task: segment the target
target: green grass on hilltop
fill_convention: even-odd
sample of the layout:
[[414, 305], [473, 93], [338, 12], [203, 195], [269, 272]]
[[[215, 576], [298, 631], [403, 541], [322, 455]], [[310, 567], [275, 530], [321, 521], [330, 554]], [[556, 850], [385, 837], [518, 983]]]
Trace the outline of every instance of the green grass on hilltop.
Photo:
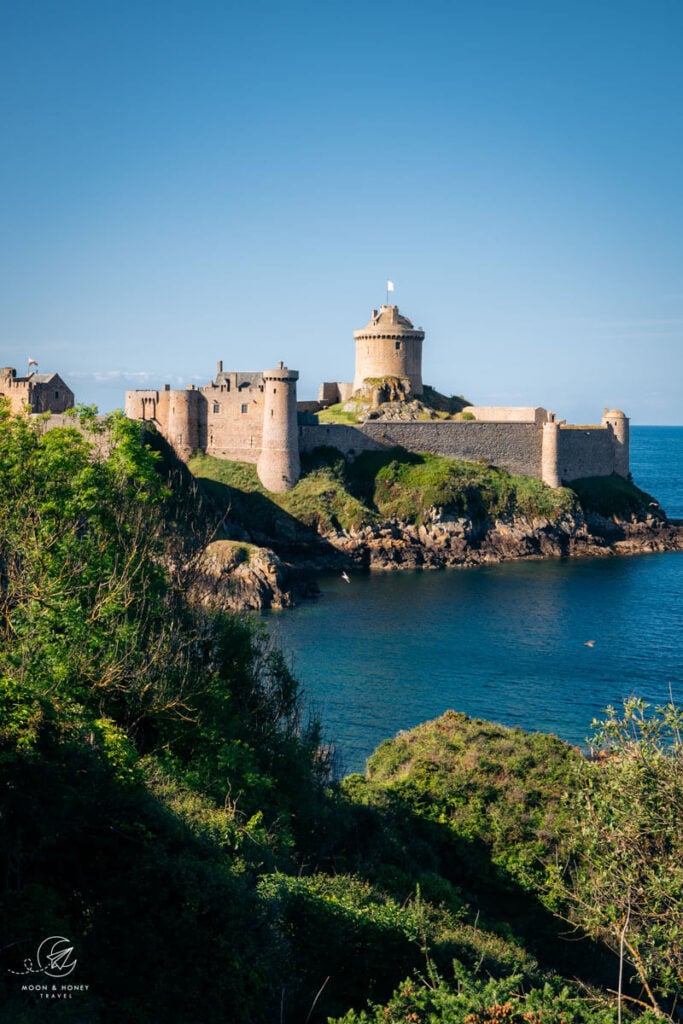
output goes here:
[[[293, 490], [279, 494], [269, 493], [259, 481], [255, 465], [228, 461], [197, 453], [188, 464], [191, 472], [200, 479], [211, 496], [224, 507], [229, 506], [231, 518], [250, 528], [269, 534], [287, 534], [298, 528], [310, 529], [321, 533], [341, 529], [353, 529], [373, 520], [376, 516], [345, 488], [338, 466], [328, 461], [309, 457], [304, 460], [304, 474]], [[339, 462], [344, 460], [336, 453]]]
[[[355, 424], [359, 422], [358, 411], [359, 410], [344, 408], [350, 404], [351, 400], [332, 405], [317, 413], [319, 423], [327, 424], [331, 423], [336, 424]], [[361, 403], [355, 403], [357, 407]]]
[[407, 522], [422, 523], [431, 508], [444, 508], [462, 515], [469, 515], [476, 521], [514, 514], [554, 518], [575, 508], [575, 497], [565, 489], [553, 490], [534, 478], [513, 475], [503, 470], [476, 463], [425, 453], [412, 453], [398, 448], [390, 452], [365, 452], [346, 470], [350, 487], [387, 518], [394, 516]]
[[567, 489], [551, 489], [534, 478], [514, 475], [493, 467], [425, 453], [412, 453], [400, 448], [361, 454], [354, 462], [346, 461], [336, 449], [320, 449], [302, 458], [302, 478], [292, 490], [279, 495], [268, 493], [258, 480], [255, 465], [229, 462], [197, 453], [188, 465], [216, 500], [230, 507], [232, 518], [262, 532], [282, 531], [284, 524], [309, 528], [322, 533], [339, 529], [356, 529], [363, 525], [395, 517], [407, 523], [420, 524], [428, 519], [431, 508], [446, 509], [459, 515], [469, 515], [476, 521], [516, 514], [553, 519], [576, 508], [576, 497]]

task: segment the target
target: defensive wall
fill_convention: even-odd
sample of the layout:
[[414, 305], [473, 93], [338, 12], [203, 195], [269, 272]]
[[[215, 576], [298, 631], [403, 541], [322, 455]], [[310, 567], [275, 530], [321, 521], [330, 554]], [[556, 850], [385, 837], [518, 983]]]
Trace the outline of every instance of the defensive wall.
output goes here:
[[333, 425], [303, 426], [299, 428], [300, 448], [310, 453], [315, 447], [332, 446], [351, 456], [367, 450], [398, 447], [473, 461], [484, 460], [514, 473], [541, 477], [542, 432], [532, 423], [482, 423], [470, 421], [401, 422], [369, 421], [357, 426]]
[[211, 387], [210, 391], [192, 388], [181, 390], [172, 389], [127, 391], [126, 396], [126, 415], [130, 418], [153, 422], [169, 442], [180, 457], [187, 460], [196, 449], [227, 460], [256, 463], [261, 453], [264, 417], [264, 402], [262, 388], [250, 384], [246, 387]]
[[536, 477], [555, 487], [583, 477], [623, 473], [623, 446], [610, 423], [579, 427], [568, 426], [552, 419], [536, 422], [520, 422], [512, 418], [506, 422], [482, 421], [393, 422], [376, 420], [354, 426], [333, 424], [303, 425], [299, 426], [299, 448], [308, 453], [318, 447], [331, 446], [351, 458], [365, 451], [397, 447], [471, 461], [484, 461], [513, 473]]
[[128, 417], [154, 423], [181, 459], [186, 461], [198, 450], [219, 458], [233, 461], [256, 463], [261, 481], [270, 490], [276, 492], [293, 487], [300, 474], [297, 421], [296, 385], [298, 371], [290, 370], [281, 363], [276, 369], [259, 372], [225, 372], [219, 360], [216, 379], [200, 389], [191, 386], [184, 390], [170, 388], [127, 391], [125, 411]]
[[[472, 461], [483, 461], [517, 474], [533, 476], [554, 487], [581, 477], [612, 474], [629, 475], [628, 419], [618, 410], [605, 410], [600, 425], [569, 426], [541, 407], [467, 407], [461, 420], [419, 420], [407, 418], [415, 413], [414, 400], [424, 393], [421, 368], [424, 331], [398, 312], [398, 307], [386, 305], [372, 311], [370, 323], [354, 333], [356, 361], [354, 383], [323, 382], [317, 402], [297, 403], [296, 386], [299, 373], [280, 364], [276, 369], [253, 372], [225, 372], [219, 360], [215, 379], [199, 389], [130, 391], [126, 394], [126, 414], [132, 418], [153, 421], [181, 458], [188, 459], [196, 449], [222, 459], [255, 463], [262, 483], [271, 491], [289, 490], [300, 476], [299, 454], [330, 445], [351, 458], [364, 451], [399, 447]], [[369, 413], [365, 422], [354, 425], [318, 423], [317, 411], [352, 397]], [[387, 402], [396, 407], [390, 410], [385, 419], [378, 413]]]

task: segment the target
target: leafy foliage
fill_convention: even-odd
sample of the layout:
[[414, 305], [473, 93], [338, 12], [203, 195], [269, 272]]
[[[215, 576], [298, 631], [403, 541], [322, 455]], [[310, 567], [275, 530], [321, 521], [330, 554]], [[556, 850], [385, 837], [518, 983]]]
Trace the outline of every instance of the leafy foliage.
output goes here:
[[386, 1005], [373, 1005], [369, 1011], [351, 1012], [329, 1024], [465, 1024], [590, 1024], [614, 1024], [616, 1016], [615, 1010], [597, 998], [588, 999], [574, 988], [560, 982], [546, 981], [543, 986], [525, 991], [522, 977], [514, 974], [503, 979], [489, 979], [474, 977], [456, 960], [453, 964], [453, 982], [447, 982], [436, 972], [430, 971], [427, 977], [407, 978], [394, 993]]
[[[680, 842], [674, 827], [681, 813], [679, 714], [672, 707], [649, 717], [643, 705], [631, 704], [623, 720], [613, 712], [602, 730], [611, 755], [592, 765], [553, 737], [531, 736], [452, 713], [379, 747], [367, 773], [333, 785], [318, 725], [304, 714], [300, 689], [285, 658], [251, 620], [191, 608], [184, 596], [206, 525], [191, 479], [162, 451], [153, 451], [138, 425], [117, 417], [101, 423], [90, 409], [75, 413], [72, 426], [48, 429], [41, 418], [10, 417], [0, 404], [0, 949], [2, 1018], [25, 1024], [74, 1019], [100, 1024], [230, 1022], [237, 1024], [319, 1024], [332, 1014], [346, 1021], [451, 1021], [466, 1024], [609, 1024], [614, 1010], [562, 980], [564, 973], [599, 982], [601, 962], [564, 955], [546, 906], [559, 909], [590, 934], [627, 949], [633, 969], [656, 1003], [675, 993], [680, 969]], [[238, 506], [286, 533], [388, 515], [401, 504], [418, 518], [432, 501], [468, 502], [470, 473], [486, 483], [481, 515], [547, 497], [490, 470], [394, 452], [350, 463], [324, 450], [310, 458], [305, 479], [279, 506], [259, 492], [250, 467], [225, 467]], [[43, 937], [58, 934], [72, 937], [89, 989], [76, 1008], [30, 1002], [12, 974]], [[568, 866], [564, 874], [554, 869], [556, 848]]]
[[[320, 757], [317, 725], [303, 721], [300, 690], [280, 653], [247, 620], [207, 615], [186, 605], [179, 589], [183, 576], [175, 525], [179, 506], [158, 471], [160, 460], [144, 443], [138, 425], [117, 417], [93, 431], [85, 420], [72, 427], [44, 430], [42, 422], [4, 414], [0, 415], [0, 801], [3, 830], [0, 839], [0, 949], [11, 952], [31, 937], [58, 934], [78, 936], [79, 956], [89, 971], [90, 994], [80, 1007], [89, 1020], [125, 1021], [194, 1020], [197, 992], [212, 990], [213, 999], [201, 1020], [267, 1021], [275, 1013], [272, 979], [285, 974], [279, 943], [268, 923], [253, 880], [261, 870], [292, 866], [295, 847], [307, 850], [328, 769]], [[17, 1019], [40, 1020], [45, 1008], [28, 1004], [3, 971], [0, 995]]]
[[678, 1001], [683, 983], [683, 842], [680, 825], [683, 814], [683, 713], [672, 704], [652, 710], [641, 699], [630, 698], [620, 713], [608, 708], [608, 717], [596, 726], [595, 744], [603, 747], [602, 755], [592, 762], [580, 764], [580, 784], [571, 788], [570, 810], [578, 826], [568, 837], [560, 863], [566, 864], [565, 871], [555, 874], [551, 888], [569, 903], [568, 919], [607, 943], [629, 966], [654, 1009], [659, 1009], [664, 996]]

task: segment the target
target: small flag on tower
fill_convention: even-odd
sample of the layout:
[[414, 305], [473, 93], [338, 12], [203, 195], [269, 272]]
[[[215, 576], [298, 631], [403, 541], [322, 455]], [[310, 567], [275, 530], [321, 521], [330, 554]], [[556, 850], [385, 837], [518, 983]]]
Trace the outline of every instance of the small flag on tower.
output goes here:
[[28, 363], [29, 368], [31, 365], [38, 366], [38, 362], [34, 359], [33, 358], [29, 358]]
[[387, 282], [387, 292], [393, 292], [394, 290], [394, 282], [389, 280]]

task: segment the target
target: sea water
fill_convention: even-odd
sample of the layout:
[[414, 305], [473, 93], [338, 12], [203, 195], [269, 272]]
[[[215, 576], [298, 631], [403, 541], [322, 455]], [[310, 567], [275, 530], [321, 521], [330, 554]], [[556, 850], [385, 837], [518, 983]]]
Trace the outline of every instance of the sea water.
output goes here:
[[[624, 557], [518, 562], [478, 568], [352, 575], [350, 584], [335, 575], [321, 579], [322, 598], [289, 611], [267, 614], [271, 634], [291, 655], [295, 673], [302, 682], [310, 706], [322, 720], [325, 738], [337, 746], [344, 772], [363, 770], [367, 758], [381, 741], [451, 709], [526, 729], [552, 732], [580, 746], [589, 738], [592, 720], [633, 693], [656, 705], [673, 699], [683, 704], [682, 600], [683, 552]], [[633, 427], [631, 434], [631, 468], [637, 484], [658, 498], [671, 518], [683, 518], [683, 427]]]

